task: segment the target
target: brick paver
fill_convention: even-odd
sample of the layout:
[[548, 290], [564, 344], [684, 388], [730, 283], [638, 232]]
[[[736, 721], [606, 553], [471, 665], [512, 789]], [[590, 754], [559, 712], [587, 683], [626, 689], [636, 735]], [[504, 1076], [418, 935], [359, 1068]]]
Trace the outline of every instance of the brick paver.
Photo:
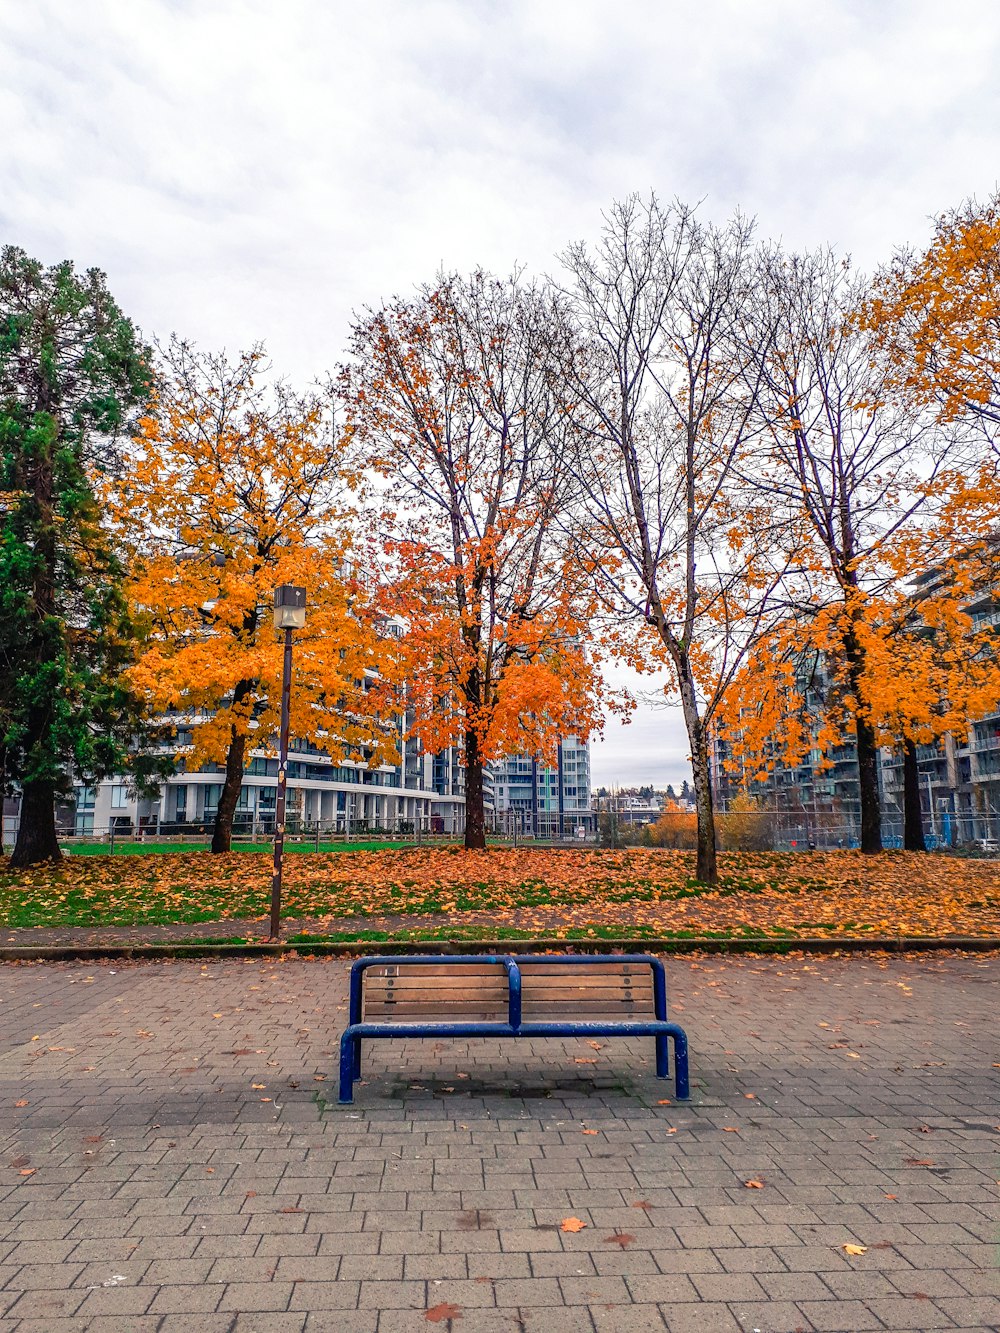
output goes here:
[[[914, 958], [678, 959], [668, 962], [673, 1011], [690, 1032], [695, 1098], [682, 1108], [653, 1076], [650, 1041], [376, 1044], [368, 1051], [355, 1107], [336, 1106], [336, 1042], [345, 1017], [347, 964], [327, 959], [0, 967], [0, 1330], [81, 1330], [411, 1333], [437, 1325], [464, 1333], [672, 1333], [973, 1329], [1000, 1328], [1000, 957], [944, 956]], [[576, 1234], [559, 1229], [569, 1215], [587, 1223]]]

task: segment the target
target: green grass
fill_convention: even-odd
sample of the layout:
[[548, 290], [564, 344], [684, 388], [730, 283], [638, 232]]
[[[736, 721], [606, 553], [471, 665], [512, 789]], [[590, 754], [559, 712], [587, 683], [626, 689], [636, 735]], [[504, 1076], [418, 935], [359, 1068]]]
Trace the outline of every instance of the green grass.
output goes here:
[[[139, 842], [116, 840], [113, 855], [139, 856], [206, 851], [210, 850], [210, 842], [206, 840], [180, 844], [176, 842]], [[320, 842], [318, 850], [323, 853], [410, 849], [414, 847], [449, 845], [425, 840], [422, 844], [398, 840], [371, 840], [344, 842]], [[81, 856], [109, 855], [113, 852], [108, 842], [101, 843], [83, 842], [70, 839], [63, 844], [63, 850], [70, 855]], [[252, 854], [269, 853], [274, 849], [272, 842], [234, 842], [232, 852]], [[299, 842], [285, 841], [285, 854], [316, 853], [315, 841], [306, 840]]]

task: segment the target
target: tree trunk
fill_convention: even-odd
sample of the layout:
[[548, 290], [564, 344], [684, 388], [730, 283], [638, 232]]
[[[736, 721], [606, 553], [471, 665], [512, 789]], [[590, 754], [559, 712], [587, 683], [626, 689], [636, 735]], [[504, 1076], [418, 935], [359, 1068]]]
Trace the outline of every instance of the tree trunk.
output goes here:
[[42, 863], [60, 861], [62, 857], [55, 828], [55, 785], [51, 780], [24, 781], [22, 788], [19, 829], [10, 862], [12, 868], [23, 868]]
[[874, 730], [866, 720], [858, 717], [856, 721], [857, 747], [859, 774], [859, 790], [861, 813], [861, 851], [865, 853], [877, 853], [883, 851], [881, 821], [881, 812], [878, 783], [878, 750]]
[[695, 684], [689, 660], [685, 652], [675, 652], [674, 657], [684, 718], [690, 747], [697, 817], [697, 839], [696, 878], [700, 883], [714, 884], [718, 882], [716, 839], [707, 737], [699, 712]]
[[[231, 851], [233, 823], [242, 785], [245, 767], [246, 734], [239, 732], [234, 724], [231, 735], [231, 740], [226, 759], [226, 774], [217, 810], [211, 846], [212, 853], [227, 853]], [[238, 709], [253, 687], [253, 682], [240, 681], [234, 692], [233, 708]]]
[[484, 789], [484, 767], [480, 752], [478, 736], [474, 728], [469, 727], [465, 733], [466, 809], [465, 849], [485, 850], [486, 844]]
[[915, 742], [905, 738], [902, 745], [903, 758], [903, 850], [922, 852], [927, 850], [924, 833], [920, 794], [920, 785], [916, 746]]
[[865, 668], [865, 655], [852, 627], [844, 637], [844, 649], [850, 687], [856, 703], [855, 721], [861, 824], [861, 852], [866, 853], [877, 853], [882, 851], [881, 809], [878, 782], [878, 748], [874, 729], [862, 712], [862, 690]]

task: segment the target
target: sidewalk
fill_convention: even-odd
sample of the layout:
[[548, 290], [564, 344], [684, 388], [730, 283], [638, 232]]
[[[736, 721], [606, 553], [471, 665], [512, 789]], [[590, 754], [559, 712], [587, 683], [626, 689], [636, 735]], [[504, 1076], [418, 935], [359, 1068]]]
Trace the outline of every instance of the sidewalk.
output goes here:
[[671, 1087], [654, 1079], [645, 1041], [376, 1044], [353, 1108], [335, 1106], [335, 1049], [346, 1002], [346, 966], [337, 959], [0, 966], [0, 1330], [104, 1330], [411, 1333], [438, 1325], [455, 1333], [773, 1333], [950, 1328], [984, 1333], [1000, 1325], [997, 1240], [1000, 1215], [1000, 1044], [995, 1017], [1000, 958], [967, 957], [675, 960], [668, 963], [672, 1012], [690, 1033], [696, 1094], [690, 1107], [671, 1105]]

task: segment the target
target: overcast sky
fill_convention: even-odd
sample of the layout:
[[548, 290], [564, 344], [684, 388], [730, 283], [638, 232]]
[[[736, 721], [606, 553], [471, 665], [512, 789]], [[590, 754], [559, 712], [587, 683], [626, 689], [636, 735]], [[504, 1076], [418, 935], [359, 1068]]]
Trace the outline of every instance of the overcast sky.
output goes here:
[[[704, 216], [720, 220], [737, 207], [758, 218], [761, 232], [797, 248], [831, 242], [869, 268], [902, 243], [926, 240], [929, 216], [971, 195], [991, 193], [1000, 173], [1000, 3], [989, 0], [616, 0], [45, 0], [0, 0], [0, 237], [43, 259], [103, 267], [120, 304], [151, 336], [180, 332], [205, 345], [238, 348], [265, 339], [276, 368], [303, 383], [329, 368], [343, 353], [352, 312], [431, 278], [439, 267], [550, 270], [567, 241], [595, 236], [609, 201], [637, 190], [702, 202]], [[678, 711], [643, 709], [629, 728], [612, 726], [593, 752], [594, 783], [679, 782], [687, 773], [686, 746]]]

